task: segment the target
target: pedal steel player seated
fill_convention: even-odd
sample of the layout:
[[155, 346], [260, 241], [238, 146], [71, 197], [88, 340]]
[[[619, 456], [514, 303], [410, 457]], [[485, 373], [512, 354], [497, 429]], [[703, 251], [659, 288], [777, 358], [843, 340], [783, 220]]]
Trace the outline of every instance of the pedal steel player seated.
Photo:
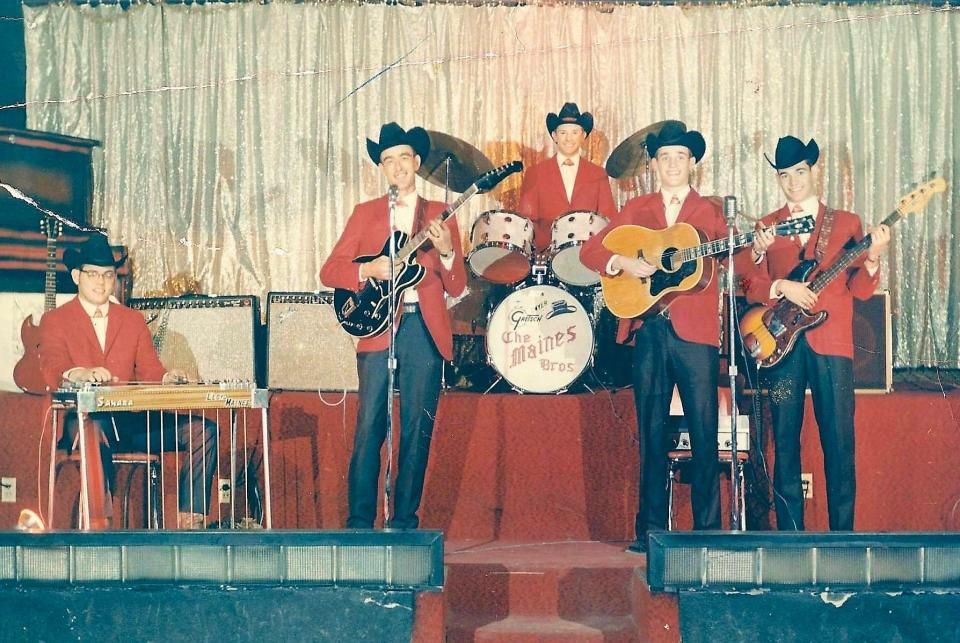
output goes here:
[[[120, 304], [112, 297], [116, 281], [116, 269], [127, 257], [115, 260], [106, 237], [95, 234], [77, 250], [67, 249], [62, 259], [78, 288], [78, 296], [61, 306], [44, 314], [41, 320], [40, 362], [45, 382], [51, 391], [66, 383], [85, 383], [122, 384], [130, 382], [160, 382], [167, 384], [186, 381], [186, 374], [178, 370], [167, 370], [160, 361], [142, 314]], [[217, 461], [217, 435], [215, 422], [181, 415], [176, 423], [172, 414], [163, 414], [163, 449], [172, 451], [178, 438], [180, 448], [188, 454], [188, 462], [180, 466], [178, 528], [202, 528], [209, 504], [212, 481]], [[95, 412], [85, 415], [85, 432], [99, 440], [104, 485], [103, 507], [91, 506], [91, 529], [101, 529], [110, 527], [114, 486], [112, 454], [116, 451], [147, 451], [157, 453], [161, 450], [160, 415], [154, 413], [149, 422], [150, 432], [147, 436], [147, 413]], [[67, 449], [73, 448], [77, 429], [77, 416], [71, 413], [64, 422], [64, 439]]]

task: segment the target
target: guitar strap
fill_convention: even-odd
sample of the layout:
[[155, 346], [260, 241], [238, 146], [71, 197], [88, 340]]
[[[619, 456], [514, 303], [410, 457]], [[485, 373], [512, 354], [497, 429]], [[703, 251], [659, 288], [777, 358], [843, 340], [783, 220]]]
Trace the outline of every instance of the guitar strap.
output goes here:
[[815, 249], [815, 258], [818, 263], [822, 263], [826, 247], [832, 231], [832, 225], [834, 221], [835, 210], [825, 206], [824, 218], [822, 223], [820, 232]]
[[[418, 202], [416, 212], [415, 212], [412, 226], [411, 237], [419, 233], [423, 229], [427, 200], [418, 196]], [[416, 251], [419, 253], [420, 249]]]

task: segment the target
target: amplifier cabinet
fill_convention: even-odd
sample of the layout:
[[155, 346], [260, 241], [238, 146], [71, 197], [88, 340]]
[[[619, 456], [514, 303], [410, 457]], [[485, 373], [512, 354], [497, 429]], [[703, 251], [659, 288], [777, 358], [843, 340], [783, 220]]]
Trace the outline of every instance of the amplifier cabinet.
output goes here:
[[152, 335], [162, 362], [168, 369], [177, 368], [184, 370], [191, 379], [208, 382], [238, 380], [249, 382], [256, 382], [256, 337], [260, 319], [258, 298], [252, 295], [230, 296], [188, 296], [179, 297], [141, 298], [130, 300], [129, 305], [143, 314]]
[[893, 380], [892, 317], [889, 292], [881, 291], [864, 301], [854, 299], [853, 318], [854, 365], [854, 386], [858, 393], [887, 393], [893, 390]]
[[355, 351], [357, 340], [343, 330], [333, 312], [333, 292], [272, 292], [268, 294], [267, 313], [267, 384], [270, 389], [337, 391], [358, 391], [358, 381]]

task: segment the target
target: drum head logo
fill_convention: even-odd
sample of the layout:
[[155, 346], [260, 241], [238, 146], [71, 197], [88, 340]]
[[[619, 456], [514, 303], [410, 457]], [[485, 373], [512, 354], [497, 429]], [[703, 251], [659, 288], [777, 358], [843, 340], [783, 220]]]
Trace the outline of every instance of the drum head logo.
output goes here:
[[509, 295], [494, 311], [487, 329], [487, 345], [489, 361], [500, 374], [518, 390], [526, 392], [553, 392], [567, 389], [589, 364], [593, 349], [593, 334], [590, 319], [583, 307], [572, 295], [556, 287], [539, 285], [522, 289]]

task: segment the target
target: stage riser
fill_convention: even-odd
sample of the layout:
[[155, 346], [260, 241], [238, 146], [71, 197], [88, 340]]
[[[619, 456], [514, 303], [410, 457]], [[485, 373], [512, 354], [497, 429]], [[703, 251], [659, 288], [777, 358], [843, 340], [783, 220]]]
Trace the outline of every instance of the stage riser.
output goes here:
[[793, 641], [798, 642], [849, 641], [960, 641], [960, 628], [957, 617], [960, 612], [960, 593], [936, 594], [895, 594], [877, 593], [831, 594], [788, 592], [771, 592], [748, 595], [681, 592], [679, 599], [681, 636], [683, 641], [694, 643], [715, 643], [719, 641]]
[[336, 641], [407, 642], [412, 637], [416, 604], [415, 593], [351, 588], [303, 587], [203, 587], [99, 588], [20, 587], [0, 589], [4, 617], [0, 621], [0, 640], [11, 641], [123, 640], [136, 641]]
[[[443, 530], [448, 538], [487, 540], [587, 539], [622, 540], [632, 538], [637, 499], [638, 449], [632, 391], [611, 394], [546, 396], [444, 394], [439, 406], [421, 514], [422, 525]], [[960, 518], [954, 508], [960, 487], [956, 473], [960, 468], [959, 396], [928, 393], [858, 396], [856, 413], [858, 490], [856, 526], [859, 531], [948, 531], [960, 529]], [[357, 409], [356, 395], [303, 393], [289, 392], [273, 395], [270, 410], [274, 526], [312, 530], [343, 528], [346, 520], [346, 483]], [[17, 502], [0, 504], [0, 525], [13, 526], [21, 507], [46, 507], [46, 478], [49, 431], [44, 435], [40, 464], [42, 500], [37, 499], [37, 455], [46, 401], [37, 397], [0, 392], [0, 426], [10, 439], [0, 454], [0, 474], [17, 478]], [[812, 472], [814, 496], [804, 504], [808, 530], [827, 529], [822, 455], [809, 398], [801, 441], [803, 470]], [[64, 527], [75, 496], [76, 473], [65, 470], [59, 492], [57, 524]], [[748, 524], [757, 529], [772, 524], [762, 501], [771, 497], [766, 483], [759, 485], [760, 501], [751, 505]], [[690, 526], [689, 485], [677, 485], [677, 528]], [[768, 472], [772, 476], [774, 465], [768, 434]], [[172, 495], [167, 496], [168, 511], [176, 504]], [[172, 494], [175, 480], [167, 476], [167, 486]]]

